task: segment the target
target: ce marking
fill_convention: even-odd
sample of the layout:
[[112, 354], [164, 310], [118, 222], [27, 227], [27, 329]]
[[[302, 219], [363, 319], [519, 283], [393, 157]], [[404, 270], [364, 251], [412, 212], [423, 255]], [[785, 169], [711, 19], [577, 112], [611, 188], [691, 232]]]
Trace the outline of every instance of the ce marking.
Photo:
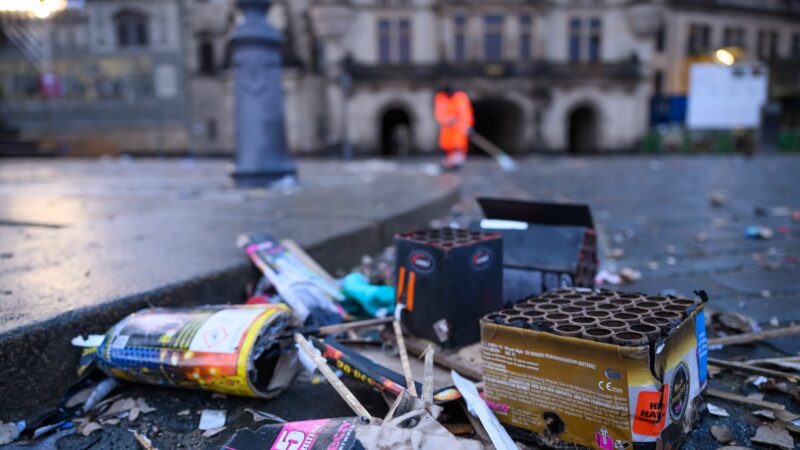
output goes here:
[[610, 381], [603, 381], [601, 380], [598, 384], [598, 388], [602, 391], [608, 391], [610, 392], [621, 393], [623, 389], [613, 386]]

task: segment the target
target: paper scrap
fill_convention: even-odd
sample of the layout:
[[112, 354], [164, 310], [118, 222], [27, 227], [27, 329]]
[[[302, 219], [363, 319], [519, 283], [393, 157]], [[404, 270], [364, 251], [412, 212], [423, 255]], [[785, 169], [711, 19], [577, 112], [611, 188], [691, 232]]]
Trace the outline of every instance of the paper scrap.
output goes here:
[[105, 339], [105, 335], [89, 335], [88, 337], [78, 336], [75, 337], [70, 341], [73, 346], [84, 348], [90, 348], [99, 347], [103, 343]]
[[222, 427], [225, 425], [226, 417], [226, 410], [220, 410], [204, 409], [202, 412], [198, 429], [206, 431]]
[[730, 416], [728, 412], [723, 408], [710, 403], [707, 403], [707, 408], [709, 413], [715, 416], [722, 417], [728, 417]]
[[456, 387], [459, 391], [466, 402], [469, 410], [472, 414], [477, 416], [489, 435], [493, 445], [499, 450], [517, 450], [517, 446], [495, 416], [486, 403], [480, 396], [474, 383], [459, 375], [455, 370], [451, 370], [451, 376]]

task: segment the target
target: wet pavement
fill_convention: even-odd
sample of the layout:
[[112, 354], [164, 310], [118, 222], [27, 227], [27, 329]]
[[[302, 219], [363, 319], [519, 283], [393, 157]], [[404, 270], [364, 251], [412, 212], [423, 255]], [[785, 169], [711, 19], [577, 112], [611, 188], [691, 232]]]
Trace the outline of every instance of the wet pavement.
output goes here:
[[[781, 325], [800, 318], [800, 266], [800, 223], [784, 215], [785, 210], [773, 210], [779, 217], [757, 215], [756, 208], [788, 207], [789, 212], [800, 210], [800, 157], [768, 156], [750, 160], [729, 156], [700, 156], [696, 157], [531, 158], [522, 162], [518, 172], [504, 173], [487, 159], [474, 159], [459, 175], [463, 199], [450, 211], [444, 211], [436, 224], [454, 222], [465, 223], [479, 216], [474, 197], [496, 196], [549, 201], [567, 201], [591, 204], [599, 232], [604, 268], [612, 272], [627, 266], [641, 272], [641, 279], [633, 284], [605, 287], [651, 293], [674, 292], [690, 295], [694, 290], [705, 289], [711, 297], [709, 307], [749, 315], [766, 326], [775, 317]], [[347, 407], [328, 385], [300, 381], [280, 397], [269, 401], [217, 396], [207, 393], [130, 384], [118, 392], [126, 397], [142, 397], [158, 410], [131, 423], [110, 426], [87, 437], [68, 436], [58, 439], [57, 448], [139, 448], [128, 429], [148, 431], [159, 448], [218, 448], [239, 427], [258, 427], [244, 407], [254, 408], [292, 420], [351, 415]], [[732, 416], [725, 419], [706, 415], [683, 448], [711, 450], [720, 447], [707, 430], [712, 425], [728, 425], [738, 445], [751, 448], [767, 448], [749, 441], [763, 420], [751, 415], [752, 409], [713, 398], [709, 402], [725, 408]], [[775, 339], [758, 345], [738, 346], [711, 352], [717, 358], [791, 356], [800, 353], [800, 338]], [[198, 411], [204, 408], [226, 409], [229, 419], [226, 431], [205, 440], [197, 430]], [[726, 373], [711, 380], [710, 387], [743, 395], [758, 392], [758, 388], [744, 380], [748, 377]], [[380, 416], [386, 407], [378, 394], [350, 381], [346, 382], [374, 415]], [[753, 225], [767, 226], [775, 233], [770, 240], [747, 239], [744, 228]], [[799, 413], [798, 404], [781, 393], [766, 392], [764, 400], [783, 404], [792, 412]], [[390, 164], [382, 166], [390, 171], [420, 171], [419, 163]], [[188, 408], [190, 415], [177, 415]]]

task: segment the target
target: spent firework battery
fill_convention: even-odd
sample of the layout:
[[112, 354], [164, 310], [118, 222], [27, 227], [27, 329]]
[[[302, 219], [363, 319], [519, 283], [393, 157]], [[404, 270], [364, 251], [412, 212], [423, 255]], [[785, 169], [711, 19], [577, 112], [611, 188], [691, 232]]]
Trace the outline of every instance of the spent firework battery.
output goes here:
[[294, 347], [282, 348], [276, 339], [290, 322], [290, 310], [284, 305], [209, 305], [189, 308], [152, 308], [133, 313], [112, 327], [94, 353], [94, 357], [100, 369], [112, 376], [126, 380], [163, 385], [211, 390], [236, 395], [269, 398], [276, 395], [293, 381], [298, 369]]
[[398, 234], [395, 239], [396, 247], [397, 303], [404, 305], [401, 320], [405, 328], [412, 334], [435, 342], [443, 347], [450, 348], [477, 342], [480, 337], [478, 321], [482, 315], [502, 308], [503, 248], [499, 234], [448, 228], [442, 228]]
[[508, 309], [488, 315], [481, 320], [482, 349], [486, 401], [491, 402], [500, 421], [519, 437], [557, 448], [591, 447], [605, 450], [678, 448], [697, 421], [704, 406], [704, 392], [707, 385], [707, 346], [704, 315], [705, 294], [700, 292], [701, 301], [683, 298], [599, 291], [562, 289], [521, 302]]
[[526, 296], [537, 295], [552, 289], [568, 287], [580, 287], [593, 288], [598, 265], [596, 237], [591, 211], [587, 205], [522, 201], [517, 200], [480, 198], [478, 202], [486, 218], [469, 224], [472, 229], [502, 233], [504, 250], [504, 276], [503, 297], [505, 302], [513, 302]]

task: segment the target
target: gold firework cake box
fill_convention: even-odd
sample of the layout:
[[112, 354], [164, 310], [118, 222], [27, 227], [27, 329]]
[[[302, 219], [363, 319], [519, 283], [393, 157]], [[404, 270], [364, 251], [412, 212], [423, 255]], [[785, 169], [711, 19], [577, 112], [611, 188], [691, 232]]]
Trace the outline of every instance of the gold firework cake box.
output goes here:
[[485, 398], [501, 422], [518, 438], [553, 448], [590, 448], [607, 450], [679, 448], [705, 408], [705, 389], [707, 385], [707, 347], [703, 301], [668, 297], [576, 289], [553, 291], [517, 304], [510, 308], [481, 318], [481, 333]]
[[293, 346], [281, 346], [278, 338], [290, 321], [290, 310], [283, 305], [208, 305], [186, 308], [148, 308], [129, 315], [110, 329], [96, 348], [85, 349], [84, 360], [94, 360], [102, 370], [112, 376], [131, 381], [217, 391], [235, 395], [268, 398], [276, 395], [292, 382], [298, 370], [296, 352]]

